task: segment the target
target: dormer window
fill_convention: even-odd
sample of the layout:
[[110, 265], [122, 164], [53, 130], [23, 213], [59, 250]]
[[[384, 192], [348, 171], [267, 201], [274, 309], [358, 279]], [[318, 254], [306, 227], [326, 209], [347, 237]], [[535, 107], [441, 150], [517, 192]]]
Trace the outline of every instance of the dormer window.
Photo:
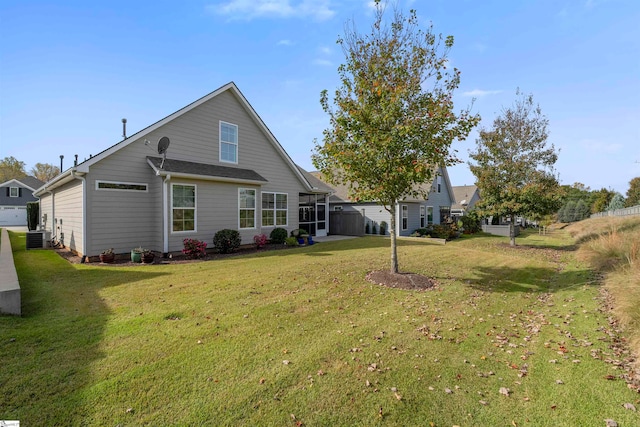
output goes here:
[[220, 134], [219, 139], [220, 143], [219, 156], [221, 162], [238, 164], [238, 125], [220, 121]]
[[10, 187], [8, 192], [9, 197], [20, 197], [20, 188], [18, 187]]

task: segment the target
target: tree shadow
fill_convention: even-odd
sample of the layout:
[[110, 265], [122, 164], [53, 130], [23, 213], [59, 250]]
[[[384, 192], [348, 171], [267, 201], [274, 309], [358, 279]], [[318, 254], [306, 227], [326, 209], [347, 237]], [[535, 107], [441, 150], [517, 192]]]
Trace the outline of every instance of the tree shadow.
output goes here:
[[84, 390], [94, 382], [94, 365], [105, 357], [101, 346], [107, 323], [112, 316], [112, 312], [100, 292], [106, 288], [125, 285], [129, 286], [141, 281], [155, 278], [168, 274], [149, 269], [145, 272], [138, 269], [108, 269], [70, 263], [51, 250], [25, 250], [25, 233], [10, 233], [14, 259], [22, 292], [22, 317], [0, 317], [0, 358], [3, 362], [3, 368], [0, 372], [0, 383], [4, 392], [0, 395], [0, 405], [3, 409], [2, 418], [20, 420], [26, 425], [84, 425], [91, 411], [84, 397]]
[[504, 266], [500, 267], [478, 267], [473, 270], [473, 276], [459, 279], [466, 283], [471, 288], [487, 292], [495, 292], [499, 293], [512, 292], [537, 293], [551, 293], [578, 286], [597, 286], [598, 282], [594, 276], [593, 271], [588, 269], [570, 270], [560, 270], [555, 268], [533, 267], [515, 267]]

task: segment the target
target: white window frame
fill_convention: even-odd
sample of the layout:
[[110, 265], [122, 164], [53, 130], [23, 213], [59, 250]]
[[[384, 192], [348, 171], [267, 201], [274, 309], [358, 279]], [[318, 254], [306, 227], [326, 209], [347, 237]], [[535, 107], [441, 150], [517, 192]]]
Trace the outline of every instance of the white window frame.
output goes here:
[[[171, 215], [170, 227], [171, 234], [180, 234], [197, 233], [197, 184], [183, 183], [176, 182], [171, 184], [171, 199], [170, 203]], [[174, 209], [193, 209], [194, 213], [194, 230], [180, 230], [176, 231], [173, 226], [174, 220]], [[194, 204], [193, 208], [189, 207], [174, 207], [173, 203], [174, 195], [174, 189], [176, 186], [189, 187], [194, 187]]]
[[426, 207], [423, 205], [421, 205], [420, 208], [420, 227], [422, 228], [426, 227]]
[[[245, 230], [256, 229], [257, 217], [256, 219], [257, 193], [256, 189], [252, 188], [238, 188], [238, 229]], [[241, 210], [253, 211], [253, 227], [241, 227]], [[253, 192], [253, 198], [254, 202], [253, 204], [253, 208], [245, 207], [241, 207], [241, 195], [243, 191], [248, 192]]]
[[401, 205], [401, 226], [403, 231], [408, 229], [408, 222], [409, 216], [408, 209], [408, 205]]
[[[427, 206], [427, 225], [431, 225], [434, 224], [434, 215], [433, 206]], [[429, 222], [429, 210], [431, 213], [431, 219]]]
[[[13, 198], [17, 198], [20, 197], [20, 188], [18, 187], [8, 187], [10, 188], [9, 193], [9, 197]], [[15, 191], [15, 196], [14, 193], [14, 189]]]
[[[148, 184], [146, 183], [123, 182], [119, 181], [112, 181], [96, 180], [95, 185], [97, 191], [108, 191], [129, 192], [133, 192], [137, 193], [144, 192], [148, 192]], [[99, 184], [109, 184], [127, 186], [145, 186], [144, 190], [138, 189], [114, 188], [101, 188]]]
[[[276, 192], [261, 192], [261, 221], [262, 227], [284, 227], [288, 226], [288, 201], [289, 203], [288, 193]], [[273, 195], [274, 199], [274, 205], [273, 209], [269, 208], [264, 208], [262, 203], [266, 194]], [[273, 224], [269, 225], [264, 225], [264, 211], [273, 211]], [[286, 209], [278, 208], [278, 204], [277, 199], [279, 195], [286, 197]], [[285, 224], [278, 224], [277, 217], [278, 212], [282, 212], [285, 212]]]
[[[239, 132], [238, 125], [220, 120], [219, 125], [219, 161], [225, 163], [238, 164], [238, 146]], [[222, 130], [223, 126], [229, 126], [235, 128], [235, 134], [236, 140], [233, 142], [227, 141], [223, 141], [222, 134]], [[223, 144], [233, 145], [235, 148], [235, 161], [228, 160], [223, 158], [223, 149], [222, 151]]]

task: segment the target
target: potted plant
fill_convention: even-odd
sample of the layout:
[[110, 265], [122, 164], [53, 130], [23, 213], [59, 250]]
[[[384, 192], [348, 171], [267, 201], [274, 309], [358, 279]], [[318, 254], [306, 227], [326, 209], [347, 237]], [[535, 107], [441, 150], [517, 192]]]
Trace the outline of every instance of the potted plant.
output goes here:
[[147, 264], [154, 263], [155, 253], [150, 250], [146, 249], [145, 248], [141, 254], [141, 259], [143, 263]]
[[135, 263], [141, 263], [142, 261], [142, 253], [146, 250], [142, 247], [138, 247], [131, 250], [131, 261]]
[[102, 252], [99, 256], [100, 262], [105, 263], [113, 263], [115, 259], [115, 255], [113, 251], [113, 247]]
[[299, 245], [303, 245], [305, 243], [304, 240], [309, 235], [306, 230], [302, 229], [296, 229], [291, 231], [291, 236], [296, 238], [298, 241]]

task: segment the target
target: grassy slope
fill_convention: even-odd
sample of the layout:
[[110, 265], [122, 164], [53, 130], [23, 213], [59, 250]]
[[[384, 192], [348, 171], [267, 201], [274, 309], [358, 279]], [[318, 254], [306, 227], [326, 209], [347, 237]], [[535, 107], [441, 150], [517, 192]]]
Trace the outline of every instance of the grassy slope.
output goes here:
[[[364, 281], [366, 272], [388, 265], [388, 239], [372, 237], [320, 244], [291, 251], [277, 251], [250, 257], [178, 265], [119, 268], [69, 264], [49, 251], [27, 251], [12, 233], [17, 267], [23, 289], [23, 318], [0, 317], [0, 419], [18, 419], [28, 425], [296, 425], [414, 425], [600, 425], [608, 417], [623, 425], [638, 425], [640, 417], [621, 406], [638, 398], [621, 380], [605, 380], [608, 375], [618, 376], [620, 371], [596, 358], [609, 353], [606, 314], [599, 312], [598, 287], [592, 272], [577, 262], [566, 234], [551, 236], [528, 235], [517, 242], [525, 247], [513, 250], [504, 245], [505, 239], [489, 237], [466, 238], [443, 246], [401, 241], [399, 251], [401, 269], [433, 276], [441, 283], [435, 291], [417, 292], [387, 289]], [[499, 394], [501, 386], [511, 389], [509, 397]]]

